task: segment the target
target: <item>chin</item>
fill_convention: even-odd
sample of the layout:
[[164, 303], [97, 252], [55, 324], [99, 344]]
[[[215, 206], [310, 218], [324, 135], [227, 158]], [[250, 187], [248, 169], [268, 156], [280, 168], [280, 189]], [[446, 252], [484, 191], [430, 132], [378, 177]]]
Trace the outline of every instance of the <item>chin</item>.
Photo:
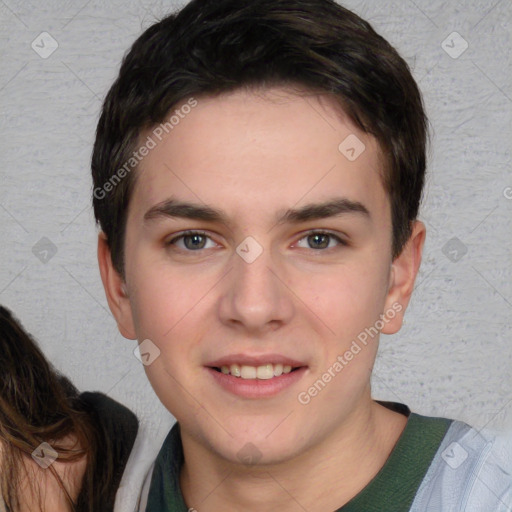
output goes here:
[[268, 435], [276, 425], [271, 428], [262, 430], [256, 435], [241, 434], [230, 440], [222, 449], [224, 457], [233, 463], [248, 465], [270, 465], [285, 462], [293, 458], [302, 448], [295, 438], [288, 433], [283, 431], [283, 436]]

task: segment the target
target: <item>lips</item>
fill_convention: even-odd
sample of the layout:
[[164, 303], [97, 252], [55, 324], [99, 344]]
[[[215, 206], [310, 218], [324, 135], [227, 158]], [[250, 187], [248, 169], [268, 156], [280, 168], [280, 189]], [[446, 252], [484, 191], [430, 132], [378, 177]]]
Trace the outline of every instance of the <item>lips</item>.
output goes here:
[[212, 368], [215, 367], [219, 368], [222, 366], [228, 366], [235, 364], [250, 366], [259, 366], [267, 364], [282, 364], [283, 366], [288, 365], [294, 368], [305, 366], [308, 366], [306, 364], [297, 360], [278, 354], [271, 354], [249, 355], [239, 353], [241, 354], [234, 354], [220, 358], [204, 365]]
[[244, 399], [269, 399], [277, 396], [295, 386], [297, 390], [302, 389], [304, 385], [298, 388], [298, 384], [308, 372], [308, 366], [301, 366], [294, 369], [289, 372], [266, 379], [236, 377], [230, 374], [225, 374], [217, 368], [208, 367], [204, 367], [213, 385], [218, 386], [226, 392]]

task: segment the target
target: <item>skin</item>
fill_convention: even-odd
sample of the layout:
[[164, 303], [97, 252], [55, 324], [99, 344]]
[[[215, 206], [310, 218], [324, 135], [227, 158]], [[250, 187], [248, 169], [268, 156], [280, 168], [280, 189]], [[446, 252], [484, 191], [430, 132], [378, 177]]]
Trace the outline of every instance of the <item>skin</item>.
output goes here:
[[[20, 468], [20, 483], [19, 488], [20, 510], [26, 510], [47, 512], [70, 512], [71, 508], [64, 492], [51, 472], [49, 468], [43, 469], [26, 454], [23, 458], [24, 468]], [[80, 492], [88, 460], [84, 457], [77, 461], [65, 463], [58, 460], [54, 461], [52, 466], [63, 482], [72, 500], [76, 501]], [[77, 438], [73, 435], [69, 435], [59, 441], [59, 446], [71, 449], [78, 449]], [[0, 459], [2, 458], [3, 446], [3, 441], [0, 441]], [[41, 493], [41, 501], [39, 501], [39, 493]]]
[[[356, 495], [380, 470], [406, 425], [406, 417], [379, 405], [371, 399], [370, 378], [377, 350], [377, 335], [305, 406], [296, 399], [299, 392], [307, 390], [347, 350], [357, 336], [397, 303], [403, 308], [381, 329], [386, 335], [399, 331], [421, 261], [426, 226], [416, 220], [408, 245], [394, 262], [391, 256], [392, 229], [390, 203], [380, 180], [383, 161], [377, 141], [356, 128], [326, 96], [302, 96], [281, 87], [259, 92], [241, 90], [215, 97], [198, 98], [198, 105], [143, 159], [129, 208], [125, 244], [125, 280], [114, 270], [104, 235], [99, 236], [98, 255], [101, 274], [109, 304], [123, 336], [130, 339], [150, 339], [162, 352], [145, 370], [158, 397], [180, 423], [186, 463], [179, 479], [186, 503], [200, 512], [276, 509], [286, 512], [306, 509], [311, 512], [337, 509]], [[272, 398], [248, 399], [234, 396], [216, 385], [204, 365], [214, 359], [234, 353], [279, 353], [301, 361], [309, 367], [301, 380]], [[295, 224], [275, 225], [276, 212], [341, 196], [364, 203], [371, 216], [353, 213]], [[230, 224], [162, 217], [144, 222], [144, 212], [171, 196], [224, 209]], [[166, 243], [186, 229], [201, 229], [209, 234], [200, 251], [186, 247], [182, 238], [175, 246]], [[355, 161], [349, 161], [337, 148], [349, 134], [355, 134], [367, 147]], [[248, 235], [257, 240], [264, 252], [249, 264], [235, 250]], [[244, 465], [236, 454], [248, 443], [255, 445], [261, 457], [254, 465]], [[309, 229], [328, 230], [348, 244], [343, 246], [333, 237], [316, 242], [305, 234]]]

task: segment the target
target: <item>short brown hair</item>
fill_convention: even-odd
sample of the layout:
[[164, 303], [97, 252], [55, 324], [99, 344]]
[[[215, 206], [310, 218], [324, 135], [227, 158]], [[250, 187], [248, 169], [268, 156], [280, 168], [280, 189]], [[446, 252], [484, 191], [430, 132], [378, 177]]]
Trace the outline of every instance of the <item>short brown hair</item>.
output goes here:
[[119, 75], [106, 96], [97, 128], [92, 160], [94, 216], [107, 237], [115, 269], [124, 277], [124, 238], [128, 207], [136, 176], [127, 166], [142, 132], [164, 121], [174, 106], [192, 96], [220, 94], [244, 87], [298, 86], [333, 96], [352, 121], [365, 132], [375, 136], [385, 157], [383, 183], [390, 200], [393, 229], [392, 246], [393, 259], [400, 254], [411, 233], [411, 225], [417, 216], [423, 188], [426, 162], [427, 121], [420, 92], [407, 64], [394, 48], [364, 20], [332, 0], [252, 0], [246, 3], [235, 0], [193, 0], [180, 11], [169, 15], [149, 28], [137, 39], [123, 59]]

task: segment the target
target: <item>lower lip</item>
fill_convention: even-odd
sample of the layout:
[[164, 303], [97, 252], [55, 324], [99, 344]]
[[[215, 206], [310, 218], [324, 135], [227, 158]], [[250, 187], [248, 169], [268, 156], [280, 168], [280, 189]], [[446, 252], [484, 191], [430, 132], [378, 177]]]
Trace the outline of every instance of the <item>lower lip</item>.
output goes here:
[[238, 396], [246, 398], [265, 398], [274, 396], [283, 390], [291, 386], [302, 378], [307, 370], [307, 367], [301, 367], [289, 373], [269, 379], [244, 379], [217, 371], [209, 367], [205, 367], [217, 383], [225, 390]]

